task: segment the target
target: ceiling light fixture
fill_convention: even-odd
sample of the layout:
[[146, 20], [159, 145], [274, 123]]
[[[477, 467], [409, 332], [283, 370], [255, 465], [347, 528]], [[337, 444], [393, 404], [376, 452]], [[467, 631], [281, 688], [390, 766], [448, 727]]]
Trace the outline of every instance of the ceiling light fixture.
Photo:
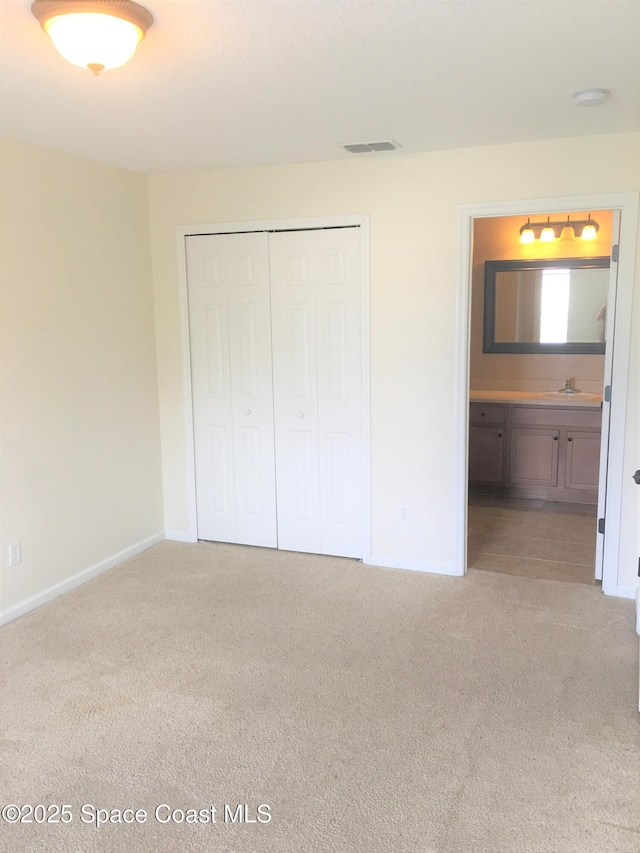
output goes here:
[[584, 240], [594, 240], [599, 229], [599, 224], [589, 216], [587, 220], [575, 220], [571, 221], [569, 217], [562, 221], [551, 221], [549, 216], [546, 222], [530, 222], [530, 218], [520, 229], [520, 242], [524, 244], [532, 243], [535, 239], [539, 239], [543, 242], [551, 242], [562, 237], [568, 237], [572, 228], [574, 237], [580, 236]]
[[129, 61], [154, 20], [152, 14], [142, 6], [128, 0], [35, 0], [31, 8], [33, 14], [50, 37], [59, 53], [72, 64], [89, 69], [97, 76], [102, 70], [120, 67]]

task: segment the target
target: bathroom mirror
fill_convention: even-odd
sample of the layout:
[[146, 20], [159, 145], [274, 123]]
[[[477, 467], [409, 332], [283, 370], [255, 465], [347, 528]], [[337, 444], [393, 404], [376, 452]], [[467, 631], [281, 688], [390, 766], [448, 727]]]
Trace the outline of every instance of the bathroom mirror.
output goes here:
[[606, 307], [609, 285], [610, 257], [535, 260], [485, 261], [484, 336], [483, 352], [488, 353], [600, 354], [605, 352]]

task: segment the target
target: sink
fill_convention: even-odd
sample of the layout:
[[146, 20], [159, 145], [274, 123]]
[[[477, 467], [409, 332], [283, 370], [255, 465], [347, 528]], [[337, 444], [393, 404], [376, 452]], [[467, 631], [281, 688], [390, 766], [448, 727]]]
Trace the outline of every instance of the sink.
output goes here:
[[560, 403], [600, 403], [602, 399], [601, 394], [587, 392], [577, 391], [571, 394], [561, 391], [553, 392], [540, 392], [535, 395], [538, 399], [549, 400]]

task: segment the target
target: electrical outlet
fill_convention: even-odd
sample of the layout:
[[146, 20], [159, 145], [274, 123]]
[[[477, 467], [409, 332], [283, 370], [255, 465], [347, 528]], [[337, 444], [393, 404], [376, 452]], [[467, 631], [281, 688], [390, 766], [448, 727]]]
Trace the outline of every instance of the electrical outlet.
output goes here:
[[9, 546], [9, 566], [13, 566], [19, 564], [21, 561], [21, 543], [19, 542]]
[[409, 524], [411, 519], [410, 518], [410, 505], [402, 505], [400, 508], [400, 521], [403, 523]]

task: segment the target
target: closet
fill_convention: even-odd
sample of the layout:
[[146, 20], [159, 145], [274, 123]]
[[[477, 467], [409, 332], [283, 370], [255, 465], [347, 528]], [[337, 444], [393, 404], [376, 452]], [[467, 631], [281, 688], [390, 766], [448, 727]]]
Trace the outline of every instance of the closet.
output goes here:
[[350, 557], [363, 557], [363, 309], [360, 235], [357, 227], [308, 230], [187, 236], [186, 241], [198, 538]]

